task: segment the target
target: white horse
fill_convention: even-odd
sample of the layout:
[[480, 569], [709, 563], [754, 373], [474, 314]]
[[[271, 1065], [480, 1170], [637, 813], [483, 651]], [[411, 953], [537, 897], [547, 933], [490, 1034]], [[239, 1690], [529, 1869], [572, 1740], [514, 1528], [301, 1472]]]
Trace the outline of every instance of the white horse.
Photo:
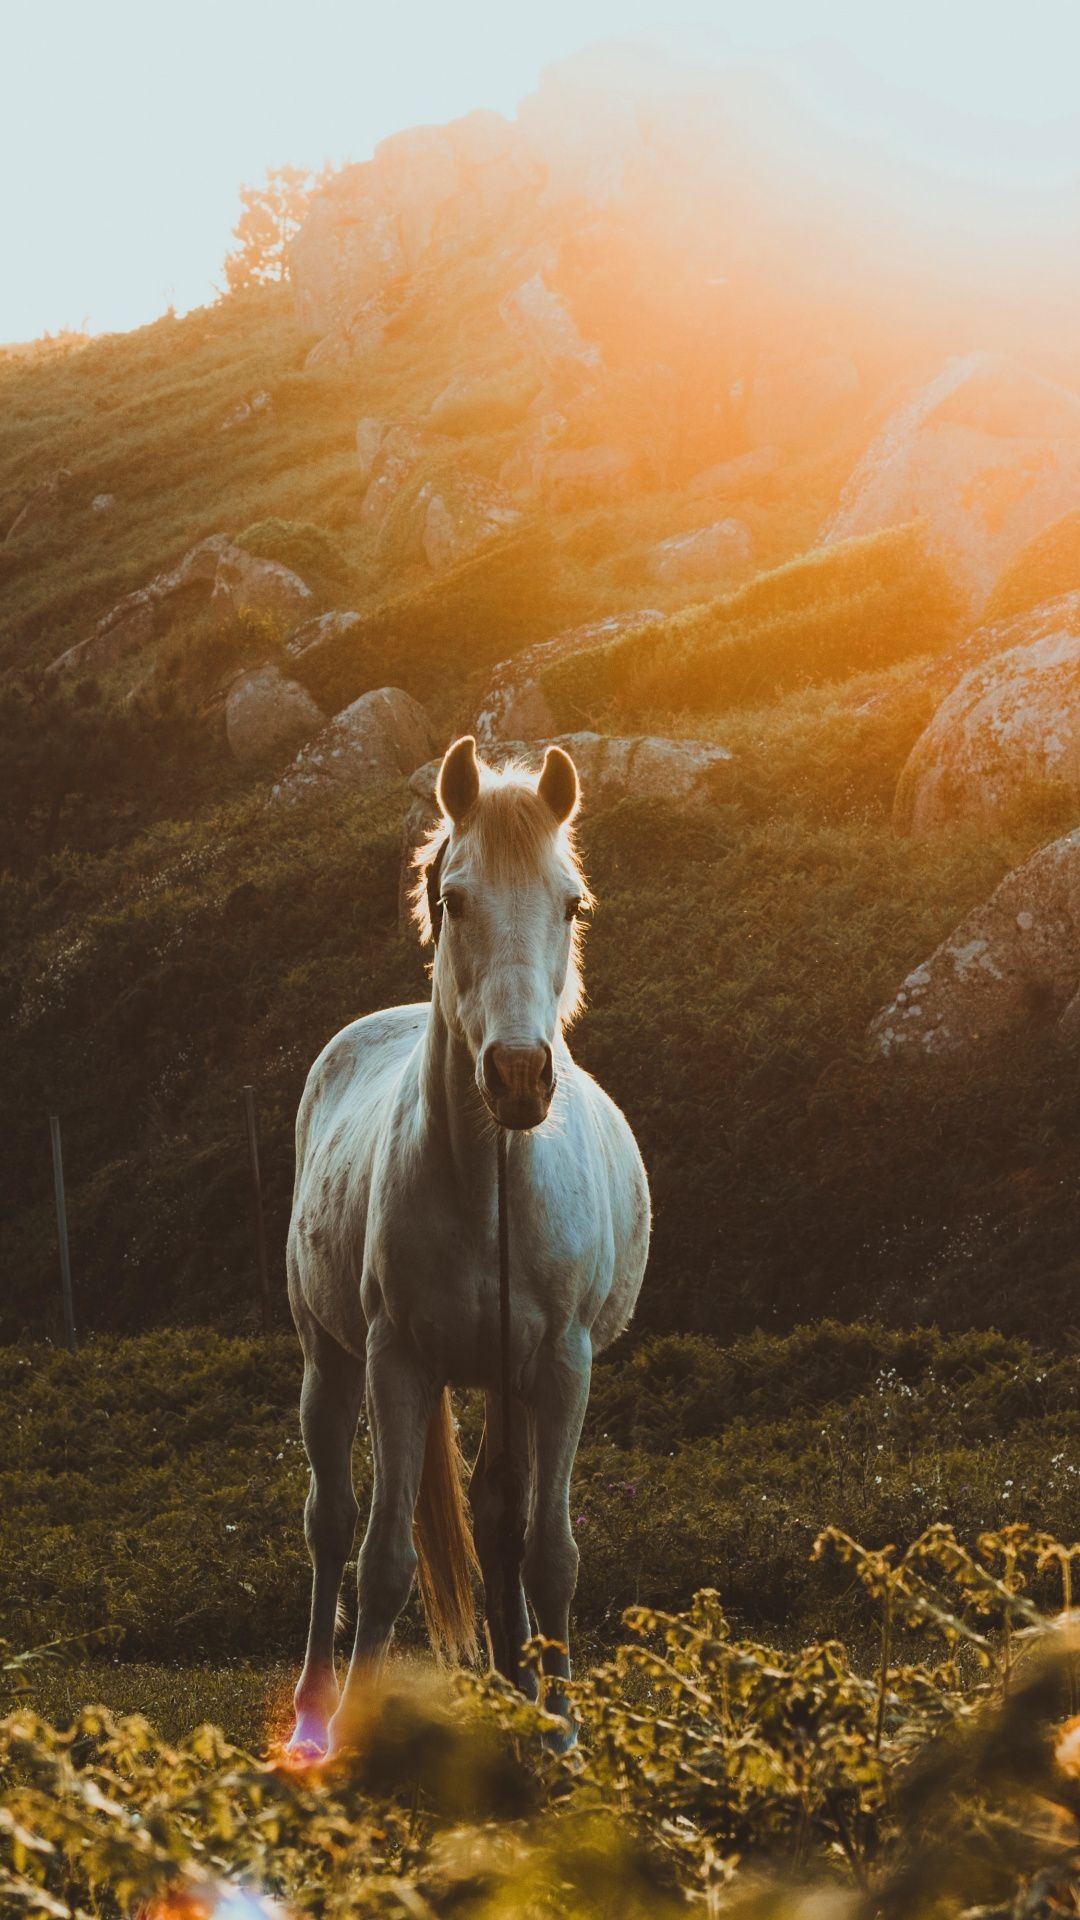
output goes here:
[[[493, 1661], [512, 1680], [530, 1628], [526, 1595], [545, 1648], [549, 1710], [565, 1710], [560, 1680], [569, 1676], [568, 1620], [579, 1560], [568, 1513], [570, 1478], [589, 1393], [592, 1358], [628, 1324], [645, 1269], [650, 1227], [649, 1189], [633, 1133], [618, 1107], [571, 1058], [562, 1030], [580, 1005], [578, 914], [590, 896], [571, 842], [580, 791], [573, 760], [552, 746], [538, 781], [513, 768], [498, 775], [478, 761], [471, 736], [447, 751], [437, 786], [443, 819], [420, 856], [415, 912], [423, 935], [436, 938], [431, 1002], [389, 1008], [356, 1021], [332, 1039], [311, 1070], [298, 1114], [296, 1183], [288, 1250], [289, 1297], [305, 1360], [300, 1422], [312, 1472], [304, 1525], [314, 1570], [310, 1628], [291, 1745], [309, 1753], [343, 1745], [365, 1679], [381, 1660], [418, 1568], [429, 1629], [455, 1657], [476, 1655], [472, 1570], [479, 1558]], [[351, 1448], [365, 1393], [373, 1454], [373, 1501], [359, 1560], [356, 1640], [340, 1706], [333, 1648], [339, 1589], [359, 1514], [351, 1480]], [[506, 1169], [511, 1258], [512, 1463], [498, 1459], [499, 1320], [496, 1143], [498, 1128], [513, 1129]], [[476, 1548], [468, 1535], [449, 1387], [483, 1387], [488, 1418], [469, 1489]], [[504, 1575], [508, 1465], [528, 1490], [509, 1606]]]

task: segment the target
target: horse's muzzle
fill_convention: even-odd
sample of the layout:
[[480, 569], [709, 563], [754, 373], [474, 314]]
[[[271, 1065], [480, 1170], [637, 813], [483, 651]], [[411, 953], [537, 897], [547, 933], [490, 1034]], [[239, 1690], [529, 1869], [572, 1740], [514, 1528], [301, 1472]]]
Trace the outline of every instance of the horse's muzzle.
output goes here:
[[483, 1093], [490, 1111], [501, 1126], [516, 1130], [526, 1130], [541, 1124], [549, 1110], [556, 1082], [550, 1046], [521, 1047], [507, 1046], [496, 1043], [486, 1049], [483, 1058]]

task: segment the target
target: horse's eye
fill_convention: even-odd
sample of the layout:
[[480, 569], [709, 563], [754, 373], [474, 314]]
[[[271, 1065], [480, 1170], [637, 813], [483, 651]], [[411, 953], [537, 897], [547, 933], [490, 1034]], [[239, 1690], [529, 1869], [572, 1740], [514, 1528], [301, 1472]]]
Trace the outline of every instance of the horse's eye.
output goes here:
[[464, 908], [464, 894], [458, 889], [450, 888], [441, 895], [439, 904], [448, 917], [452, 919], [460, 916]]
[[568, 923], [572, 923], [578, 916], [581, 910], [583, 904], [580, 897], [575, 897], [567, 901], [566, 906], [566, 919]]

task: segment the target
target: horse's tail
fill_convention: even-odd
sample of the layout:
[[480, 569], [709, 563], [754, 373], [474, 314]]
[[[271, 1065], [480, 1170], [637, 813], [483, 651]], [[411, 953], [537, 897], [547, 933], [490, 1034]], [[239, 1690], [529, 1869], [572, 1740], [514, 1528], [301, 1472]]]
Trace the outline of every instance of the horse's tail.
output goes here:
[[430, 1420], [414, 1523], [420, 1592], [427, 1625], [433, 1644], [454, 1659], [476, 1660], [478, 1652], [473, 1577], [478, 1565], [463, 1492], [463, 1463], [452, 1413], [449, 1390], [445, 1388]]

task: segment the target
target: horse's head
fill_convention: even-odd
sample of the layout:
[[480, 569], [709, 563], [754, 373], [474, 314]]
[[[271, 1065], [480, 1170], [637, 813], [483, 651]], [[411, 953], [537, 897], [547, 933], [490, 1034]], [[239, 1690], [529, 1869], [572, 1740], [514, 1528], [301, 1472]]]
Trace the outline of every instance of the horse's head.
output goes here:
[[573, 850], [570, 824], [579, 805], [578, 776], [572, 759], [558, 747], [549, 747], [538, 780], [514, 768], [498, 775], [477, 760], [474, 738], [467, 736], [448, 749], [439, 774], [438, 799], [444, 821], [423, 855], [417, 903], [420, 924], [437, 941], [432, 992], [450, 1029], [464, 1040], [473, 1058], [477, 1086], [492, 1116], [505, 1127], [528, 1130], [546, 1119], [555, 1087], [553, 1046], [564, 1021], [575, 1012], [582, 994], [577, 962], [578, 915], [590, 896]]

